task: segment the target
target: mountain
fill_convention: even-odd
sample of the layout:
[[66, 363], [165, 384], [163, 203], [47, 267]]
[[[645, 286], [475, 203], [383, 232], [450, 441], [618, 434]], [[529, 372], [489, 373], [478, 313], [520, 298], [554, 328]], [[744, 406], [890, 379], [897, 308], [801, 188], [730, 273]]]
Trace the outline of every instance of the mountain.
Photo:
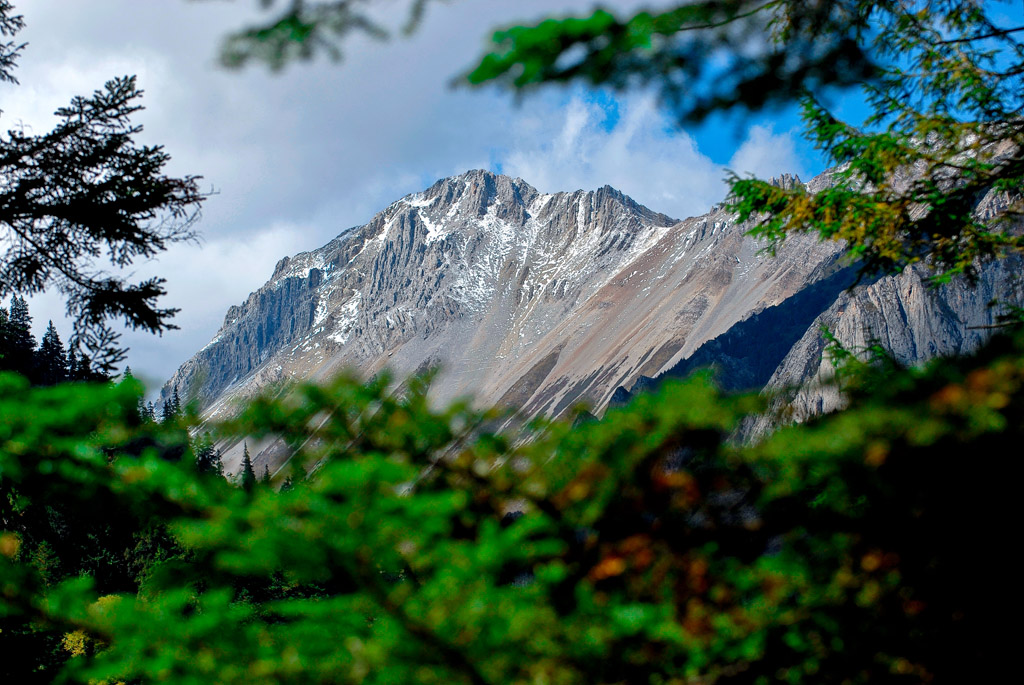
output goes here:
[[[826, 341], [820, 330], [825, 326], [848, 350], [860, 350], [877, 343], [902, 365], [915, 365], [938, 356], [962, 355], [975, 351], [991, 334], [1000, 312], [1005, 310], [990, 304], [996, 302], [1018, 306], [1024, 305], [1024, 287], [1019, 276], [1024, 270], [1024, 258], [1012, 256], [982, 267], [975, 283], [958, 280], [935, 287], [927, 282], [927, 272], [920, 266], [911, 267], [897, 275], [884, 277], [848, 292], [843, 292], [822, 312], [781, 361], [765, 384], [766, 389], [784, 392], [776, 405], [777, 411], [783, 404], [790, 420], [801, 420], [841, 408], [843, 401], [836, 389], [825, 382], [832, 374], [831, 362], [825, 353]], [[774, 419], [769, 414], [758, 418], [745, 428], [749, 438], [765, 434], [773, 427]]]
[[[542, 194], [524, 181], [477, 170], [439, 181], [428, 189], [395, 202], [363, 226], [346, 231], [320, 249], [280, 260], [270, 280], [240, 305], [231, 307], [216, 337], [178, 370], [164, 391], [177, 387], [212, 417], [228, 415], [239, 400], [288, 378], [324, 378], [350, 367], [367, 376], [389, 368], [398, 378], [437, 365], [441, 370], [432, 392], [439, 403], [470, 394], [480, 403], [512, 406], [529, 415], [558, 415], [582, 401], [598, 412], [666, 372], [675, 373], [704, 361], [731, 364], [732, 385], [745, 388], [786, 382], [819, 372], [821, 346], [814, 342], [818, 323], [852, 315], [851, 272], [840, 263], [842, 246], [802, 235], [788, 240], [774, 258], [760, 253], [761, 245], [722, 208], [680, 222], [642, 206], [613, 188]], [[916, 286], [903, 308], [910, 311], [937, 306], [935, 317], [962, 331], [967, 320], [956, 312], [971, 310], [971, 323], [991, 324], [992, 312], [965, 298], [960, 309], [935, 305], [925, 288]], [[881, 280], [870, 287], [884, 288], [858, 305], [866, 313], [872, 299], [889, 301]], [[811, 191], [832, 181], [827, 172], [807, 183]], [[800, 182], [787, 175], [775, 182], [786, 185]], [[883, 327], [892, 321], [885, 312], [877, 317]], [[224, 463], [231, 472], [234, 455], [229, 451]]]

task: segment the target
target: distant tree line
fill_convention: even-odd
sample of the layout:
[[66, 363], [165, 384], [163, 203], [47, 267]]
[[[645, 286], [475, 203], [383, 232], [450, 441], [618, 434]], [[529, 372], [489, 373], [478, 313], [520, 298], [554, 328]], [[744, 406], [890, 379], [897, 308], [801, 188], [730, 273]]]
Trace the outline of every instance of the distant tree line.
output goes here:
[[[8, 307], [0, 307], [0, 372], [14, 372], [26, 378], [32, 386], [52, 386], [68, 382], [110, 382], [115, 378], [92, 368], [88, 357], [77, 352], [74, 347], [66, 348], [51, 319], [41, 340], [37, 342], [31, 330], [33, 320], [26, 299], [14, 294]], [[176, 386], [170, 396], [158, 407], [140, 393], [137, 402], [137, 416], [142, 423], [160, 423], [169, 426], [181, 424], [186, 417], [179, 391]], [[197, 471], [201, 474], [215, 474], [224, 478], [222, 454], [208, 434], [189, 440]], [[264, 465], [261, 476], [257, 475], [246, 443], [237, 485], [250, 493], [259, 485], [270, 486], [271, 480], [268, 466]], [[118, 380], [138, 383], [129, 365]]]
[[37, 343], [31, 329], [32, 319], [26, 299], [17, 295], [13, 295], [8, 308], [0, 307], [0, 371], [11, 371], [19, 373], [29, 379], [33, 385], [47, 386], [69, 381], [98, 381], [110, 378], [104, 373], [93, 369], [88, 356], [79, 353], [74, 347], [66, 349], [52, 321], [49, 322], [41, 341]]

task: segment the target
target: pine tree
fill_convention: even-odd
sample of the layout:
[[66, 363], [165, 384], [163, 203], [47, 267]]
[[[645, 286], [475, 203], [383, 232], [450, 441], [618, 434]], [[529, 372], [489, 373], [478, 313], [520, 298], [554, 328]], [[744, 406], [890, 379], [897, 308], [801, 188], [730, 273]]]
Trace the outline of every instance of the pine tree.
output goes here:
[[204, 434], [197, 443], [195, 448], [196, 460], [196, 468], [199, 473], [204, 474], [215, 474], [219, 476], [223, 476], [223, 470], [222, 457], [220, 451], [216, 448], [208, 434]]
[[[137, 413], [140, 420], [144, 422], [149, 421], [147, 406], [145, 400], [144, 395], [140, 395], [137, 401]], [[139, 382], [132, 372], [130, 366], [126, 366], [122, 376], [122, 381], [129, 381]]]
[[105, 373], [92, 371], [91, 362], [88, 356], [80, 354], [73, 374], [69, 373], [72, 379], [90, 382], [109, 380], [109, 376]]
[[271, 477], [270, 477], [268, 465], [265, 464], [263, 472], [261, 479], [261, 484], [269, 486], [271, 482]]
[[149, 401], [142, 406], [141, 416], [143, 421], [148, 423], [152, 423], [156, 421], [156, 409], [152, 401]]
[[68, 359], [62, 342], [51, 320], [50, 320], [35, 357], [35, 373], [37, 383], [41, 385], [55, 385], [68, 380]]
[[112, 378], [106, 374], [94, 372], [89, 357], [72, 347], [68, 352], [68, 381], [85, 381], [89, 382], [102, 381], [108, 381]]
[[10, 353], [10, 344], [9, 340], [10, 336], [10, 330], [8, 313], [5, 308], [0, 307], [0, 371], [7, 370], [6, 361]]
[[76, 381], [83, 380], [81, 377], [81, 363], [76, 348], [72, 347], [68, 351], [67, 360], [68, 358], [68, 369], [67, 376], [69, 381]]
[[170, 397], [168, 397], [163, 401], [161, 418], [162, 422], [168, 422], [176, 420], [181, 414], [181, 405], [180, 398], [177, 387], [175, 387]]
[[6, 368], [31, 377], [34, 373], [34, 354], [36, 347], [36, 342], [31, 332], [32, 319], [25, 299], [15, 294], [11, 299], [8, 320], [8, 355], [3, 363]]
[[257, 482], [256, 476], [246, 442], [244, 446], [241, 477], [241, 486], [248, 492], [252, 492]]

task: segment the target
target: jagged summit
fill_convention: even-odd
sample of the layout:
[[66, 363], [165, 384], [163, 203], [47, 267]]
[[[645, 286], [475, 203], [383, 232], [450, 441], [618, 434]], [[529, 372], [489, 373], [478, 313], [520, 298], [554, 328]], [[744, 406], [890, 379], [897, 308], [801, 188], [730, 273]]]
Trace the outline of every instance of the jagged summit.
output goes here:
[[561, 196], [586, 197], [593, 206], [597, 207], [611, 203], [616, 203], [654, 223], [661, 225], [677, 223], [675, 219], [651, 210], [608, 184], [594, 191], [581, 190], [548, 194], [543, 194], [521, 178], [515, 178], [480, 169], [474, 169], [459, 175], [441, 179], [424, 191], [406, 196], [392, 205], [389, 209], [404, 204], [419, 207], [429, 206], [436, 202], [447, 208], [466, 202], [468, 208], [484, 214], [489, 206], [493, 204], [529, 208], [538, 197], [548, 199]]
[[798, 175], [794, 174], [784, 173], [779, 176], [773, 177], [769, 180], [769, 184], [784, 190], [791, 190], [803, 184], [802, 183]]

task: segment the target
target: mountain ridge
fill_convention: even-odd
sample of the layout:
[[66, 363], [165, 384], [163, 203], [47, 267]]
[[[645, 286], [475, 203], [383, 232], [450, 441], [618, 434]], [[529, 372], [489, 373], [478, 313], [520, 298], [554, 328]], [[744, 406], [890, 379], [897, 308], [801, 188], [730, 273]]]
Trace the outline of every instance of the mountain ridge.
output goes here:
[[[611, 280], [611, 271], [658, 243], [667, 229], [685, 224], [641, 205], [608, 185], [596, 190], [542, 194], [524, 181], [476, 169], [458, 176], [440, 180], [427, 189], [396, 201], [365, 225], [348, 230], [321, 248], [280, 260], [267, 286], [256, 291], [242, 304], [228, 309], [223, 327], [204, 350], [217, 345], [244, 312], [255, 307], [272, 314], [284, 311], [284, 301], [312, 300], [311, 294], [329, 279], [331, 270], [352, 264], [367, 243], [384, 238], [388, 223], [398, 221], [402, 230], [391, 235], [373, 264], [376, 280], [370, 289], [377, 295], [388, 288], [389, 267], [409, 267], [410, 245], [417, 250], [446, 239], [455, 227], [438, 225], [436, 213], [422, 210], [440, 207], [450, 220], [453, 208], [464, 218], [489, 219], [488, 207], [494, 223], [524, 228], [530, 219], [536, 219], [534, 243], [576, 247], [554, 256], [573, 258], [586, 251], [594, 271], [608, 273], [608, 279], [596, 279], [601, 287]], [[272, 351], [295, 339], [295, 331], [309, 330], [318, 319], [315, 307], [304, 317], [294, 305], [283, 330], [279, 317], [265, 316], [265, 322], [242, 335], [242, 341], [260, 351], [255, 356], [242, 354], [228, 378], [223, 376], [197, 395], [204, 405], [217, 393], [256, 370]], [[569, 279], [553, 278], [531, 283], [538, 264], [524, 264], [519, 260], [516, 285], [527, 292], [517, 294], [529, 300], [541, 286], [564, 298]], [[479, 301], [495, 294], [492, 287], [486, 293], [466, 278], [456, 307], [448, 307], [451, 316], [463, 316], [474, 311], [474, 294]], [[696, 227], [693, 242], [700, 242], [725, 226], [727, 217], [721, 216], [709, 226]], [[592, 244], [581, 249], [578, 238], [588, 237]], [[384, 340], [378, 343], [376, 353], [387, 352]], [[437, 304], [422, 297], [417, 306]], [[569, 293], [571, 299], [584, 297], [583, 292]], [[366, 331], [356, 325], [354, 333], [365, 336]], [[633, 250], [638, 235], [644, 244]], [[179, 372], [170, 385], [183, 381]], [[399, 303], [392, 291], [392, 308]], [[609, 221], [626, 222], [614, 228]], [[421, 242], [415, 233], [426, 231]], [[342, 333], [335, 340], [348, 341]], [[561, 219], [559, 230], [551, 229]], [[385, 328], [391, 319], [384, 317]]]
[[[164, 390], [177, 386], [210, 417], [229, 416], [237, 401], [291, 378], [323, 379], [350, 367], [367, 377], [389, 368], [399, 378], [433, 366], [442, 368], [431, 391], [439, 404], [470, 394], [481, 404], [506, 404], [526, 415], [558, 415], [582, 400], [598, 413], [631, 390], [711, 349], [707, 345], [749, 327], [810, 287], [837, 274], [844, 246], [803, 234], [788, 239], [773, 258], [720, 205], [702, 215], [678, 221], [641, 205], [608, 185], [593, 191], [542, 193], [524, 181], [479, 169], [438, 181], [389, 205], [365, 224], [343, 232], [321, 248], [281, 259], [269, 281], [240, 304], [230, 308], [216, 337], [178, 370]], [[738, 377], [763, 378], [773, 360], [764, 359], [756, 372], [737, 368]], [[806, 182], [812, 192], [833, 182], [828, 172]], [[833, 289], [814, 307], [826, 312], [840, 298]], [[789, 333], [813, 353], [809, 331]], [[776, 182], [792, 187], [800, 179], [783, 175]], [[224, 461], [230, 471], [236, 455], [230, 449]], [[778, 341], [775, 356], [793, 352]], [[917, 292], [914, 307], [923, 307], [926, 298]], [[261, 457], [273, 465], [278, 457], [269, 452]]]

